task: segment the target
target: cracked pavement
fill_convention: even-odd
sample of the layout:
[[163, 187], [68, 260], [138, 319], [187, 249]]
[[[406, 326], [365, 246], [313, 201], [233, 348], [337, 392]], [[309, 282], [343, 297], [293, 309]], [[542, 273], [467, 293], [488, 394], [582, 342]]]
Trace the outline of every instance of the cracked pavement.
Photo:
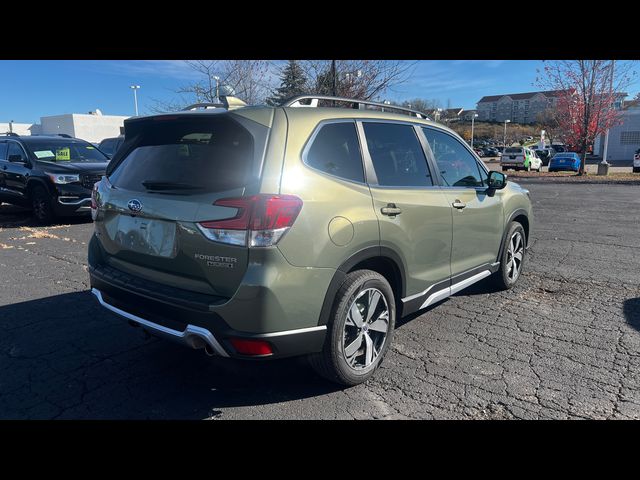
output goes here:
[[317, 377], [300, 358], [262, 363], [215, 359], [160, 339], [145, 339], [139, 331], [98, 306], [88, 291], [85, 249], [93, 228], [90, 222], [81, 220], [51, 227], [33, 227], [26, 211], [4, 204], [0, 206], [0, 419], [353, 419], [493, 419], [640, 418], [640, 234], [640, 191], [637, 186], [544, 184], [520, 182], [530, 188], [536, 220], [524, 274], [516, 287], [508, 292], [495, 292], [481, 282], [419, 314], [398, 321], [392, 348], [374, 379], [364, 385], [344, 390]]

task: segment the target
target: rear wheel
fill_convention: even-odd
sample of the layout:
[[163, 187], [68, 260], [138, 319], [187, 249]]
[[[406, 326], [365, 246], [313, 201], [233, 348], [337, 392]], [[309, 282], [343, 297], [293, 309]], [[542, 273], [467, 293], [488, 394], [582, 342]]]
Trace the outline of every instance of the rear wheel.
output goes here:
[[51, 203], [51, 197], [45, 189], [45, 187], [37, 186], [31, 190], [31, 204], [34, 218], [39, 223], [43, 224], [50, 223], [55, 217]]
[[494, 282], [497, 287], [504, 290], [512, 288], [520, 277], [524, 266], [526, 251], [526, 238], [524, 229], [519, 222], [512, 222], [509, 227], [500, 261], [500, 265], [499, 269], [494, 275]]
[[325, 341], [323, 351], [309, 356], [309, 362], [316, 372], [327, 379], [348, 386], [353, 386], [367, 381], [374, 373], [388, 351], [395, 325], [395, 299], [391, 287], [385, 278], [376, 272], [368, 270], [359, 270], [350, 273], [336, 295]]
[[640, 167], [633, 167], [633, 173], [640, 173]]

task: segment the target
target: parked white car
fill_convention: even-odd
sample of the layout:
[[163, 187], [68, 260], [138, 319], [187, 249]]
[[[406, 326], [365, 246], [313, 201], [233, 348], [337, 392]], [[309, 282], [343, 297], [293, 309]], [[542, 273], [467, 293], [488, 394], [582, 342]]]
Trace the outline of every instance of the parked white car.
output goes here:
[[635, 154], [634, 156], [633, 163], [633, 172], [636, 173], [640, 173], [640, 149], [638, 149]]
[[543, 162], [537, 155], [534, 150], [527, 147], [508, 147], [504, 149], [500, 161], [503, 172], [509, 169], [519, 170], [534, 171], [540, 172]]

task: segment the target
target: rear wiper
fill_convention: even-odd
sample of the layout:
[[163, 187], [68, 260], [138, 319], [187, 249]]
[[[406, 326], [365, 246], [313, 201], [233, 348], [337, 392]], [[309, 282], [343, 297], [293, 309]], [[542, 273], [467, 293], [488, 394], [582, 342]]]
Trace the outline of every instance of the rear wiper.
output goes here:
[[202, 186], [193, 185], [184, 183], [172, 182], [150, 181], [143, 181], [142, 184], [145, 187], [150, 190], [193, 190], [202, 189]]

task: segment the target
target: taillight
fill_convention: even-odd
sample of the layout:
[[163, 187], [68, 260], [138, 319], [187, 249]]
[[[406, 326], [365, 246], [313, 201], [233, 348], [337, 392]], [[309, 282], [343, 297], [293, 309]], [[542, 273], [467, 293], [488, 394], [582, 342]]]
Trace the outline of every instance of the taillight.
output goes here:
[[290, 195], [279, 195], [261, 194], [253, 196], [221, 199], [216, 201], [213, 205], [228, 207], [237, 209], [235, 216], [230, 218], [201, 222], [198, 225], [203, 234], [211, 240], [234, 245], [256, 247], [265, 247], [275, 245], [293, 224], [299, 213], [303, 204], [302, 200], [296, 196]]

